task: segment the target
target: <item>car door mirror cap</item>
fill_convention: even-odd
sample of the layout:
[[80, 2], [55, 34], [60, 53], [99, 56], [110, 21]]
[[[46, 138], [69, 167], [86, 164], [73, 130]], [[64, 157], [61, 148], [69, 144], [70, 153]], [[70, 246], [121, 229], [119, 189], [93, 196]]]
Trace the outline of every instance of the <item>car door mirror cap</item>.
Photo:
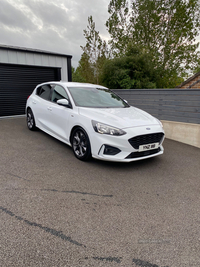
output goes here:
[[68, 100], [66, 99], [59, 99], [58, 101], [57, 99], [57, 104], [60, 105], [67, 107], [71, 107], [71, 106]]

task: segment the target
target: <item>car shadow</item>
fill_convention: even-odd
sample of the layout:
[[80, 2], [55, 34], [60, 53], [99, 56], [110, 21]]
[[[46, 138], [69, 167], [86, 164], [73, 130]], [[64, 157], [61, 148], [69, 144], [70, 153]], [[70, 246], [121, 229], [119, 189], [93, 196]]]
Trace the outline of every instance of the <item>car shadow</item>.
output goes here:
[[[162, 156], [163, 155], [159, 156], [145, 159], [129, 162], [120, 162], [106, 161], [93, 158], [92, 158], [88, 161], [81, 161], [79, 160], [74, 156], [72, 148], [68, 145], [48, 134], [41, 130], [37, 128], [36, 131], [32, 132], [33, 134], [34, 132], [40, 135], [39, 136], [46, 139], [48, 144], [50, 142], [61, 148], [62, 148], [62, 158], [63, 156], [63, 148], [66, 152], [70, 152], [68, 156], [72, 157], [71, 160], [73, 160], [77, 161], [77, 164], [81, 162], [88, 166], [91, 165], [103, 168], [109, 168], [122, 169], [126, 168], [127, 169], [148, 167], [154, 165], [154, 166], [160, 163]], [[29, 131], [28, 128], [27, 131]]]

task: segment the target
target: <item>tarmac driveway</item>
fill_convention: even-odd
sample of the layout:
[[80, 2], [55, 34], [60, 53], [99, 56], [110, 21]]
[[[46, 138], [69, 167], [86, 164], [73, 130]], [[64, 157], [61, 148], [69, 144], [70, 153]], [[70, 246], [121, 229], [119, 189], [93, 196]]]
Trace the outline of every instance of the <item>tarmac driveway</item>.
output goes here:
[[71, 148], [40, 131], [32, 132], [27, 129], [25, 118], [0, 119], [0, 266], [5, 267], [9, 266], [22, 267], [50, 266], [95, 267], [103, 266], [128, 267], [187, 267], [200, 266], [200, 149], [188, 145], [165, 139], [164, 144], [165, 152], [162, 156], [151, 159], [130, 163], [112, 163], [93, 160], [87, 163], [77, 160], [74, 156]]

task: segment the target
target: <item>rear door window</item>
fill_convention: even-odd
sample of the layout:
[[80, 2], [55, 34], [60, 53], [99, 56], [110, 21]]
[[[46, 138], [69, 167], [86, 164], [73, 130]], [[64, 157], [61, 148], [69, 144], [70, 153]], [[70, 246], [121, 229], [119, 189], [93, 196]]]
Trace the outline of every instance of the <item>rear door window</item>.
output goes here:
[[37, 91], [37, 95], [46, 100], [50, 100], [51, 88], [52, 88], [50, 84], [45, 84], [47, 85], [44, 85], [38, 88]]

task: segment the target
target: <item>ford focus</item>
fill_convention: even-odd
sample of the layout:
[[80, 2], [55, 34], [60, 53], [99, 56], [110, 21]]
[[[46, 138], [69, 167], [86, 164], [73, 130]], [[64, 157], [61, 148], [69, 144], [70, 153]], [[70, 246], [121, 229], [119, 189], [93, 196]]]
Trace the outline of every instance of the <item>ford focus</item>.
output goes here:
[[102, 160], [121, 162], [129, 162], [149, 158], [163, 154], [164, 150], [163, 148], [164, 132], [161, 122], [157, 119], [144, 111], [132, 106], [111, 90], [103, 86], [83, 83], [63, 82], [50, 82], [39, 84], [28, 98], [26, 105], [27, 125], [30, 130], [34, 130], [38, 128], [70, 146], [71, 146], [74, 154], [79, 160], [89, 160], [91, 157]]

